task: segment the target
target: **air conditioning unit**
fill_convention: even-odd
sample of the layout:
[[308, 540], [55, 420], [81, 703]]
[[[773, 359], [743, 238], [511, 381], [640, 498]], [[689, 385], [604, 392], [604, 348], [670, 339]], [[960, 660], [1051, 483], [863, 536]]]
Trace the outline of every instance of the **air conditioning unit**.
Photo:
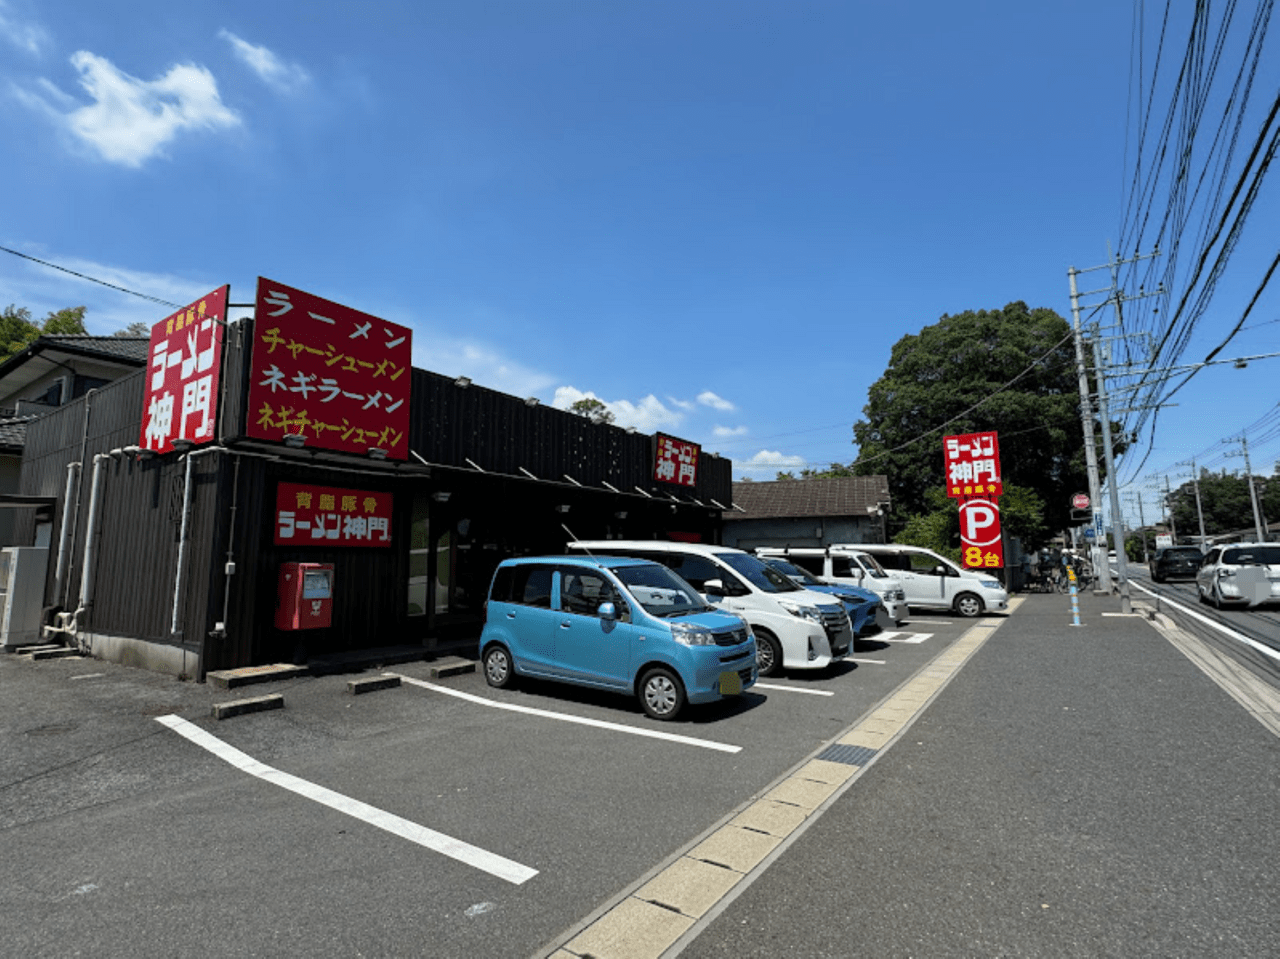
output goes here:
[[41, 631], [41, 615], [49, 552], [48, 547], [4, 547], [0, 552], [0, 648], [9, 649], [43, 642]]

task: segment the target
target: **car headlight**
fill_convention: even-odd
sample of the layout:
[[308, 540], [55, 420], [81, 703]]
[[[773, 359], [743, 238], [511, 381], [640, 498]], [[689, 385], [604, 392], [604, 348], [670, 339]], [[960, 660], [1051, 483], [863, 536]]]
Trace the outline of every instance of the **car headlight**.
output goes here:
[[688, 646], [708, 646], [716, 644], [714, 635], [708, 630], [685, 623], [675, 623], [671, 625], [672, 637], [675, 641]]
[[1002, 588], [1000, 582], [995, 580], [980, 580], [979, 582], [982, 587], [990, 589], [998, 589]]
[[818, 610], [814, 607], [783, 602], [779, 604], [783, 607], [782, 608], [792, 615], [800, 618], [804, 618], [821, 625], [822, 621], [821, 615]]

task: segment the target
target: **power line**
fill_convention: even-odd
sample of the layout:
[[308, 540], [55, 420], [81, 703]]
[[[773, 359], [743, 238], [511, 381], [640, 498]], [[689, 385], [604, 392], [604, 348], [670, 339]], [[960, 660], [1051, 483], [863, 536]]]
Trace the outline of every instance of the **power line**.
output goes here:
[[178, 309], [181, 305], [123, 287], [70, 269], [66, 267], [37, 258], [6, 247], [0, 246], [0, 250], [30, 261], [127, 294], [162, 305]]

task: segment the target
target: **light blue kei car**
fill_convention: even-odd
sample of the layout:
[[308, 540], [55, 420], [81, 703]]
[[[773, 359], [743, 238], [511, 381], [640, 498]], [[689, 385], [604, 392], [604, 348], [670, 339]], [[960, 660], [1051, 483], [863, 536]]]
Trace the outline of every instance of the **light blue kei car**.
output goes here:
[[688, 583], [666, 567], [643, 560], [620, 557], [543, 556], [508, 559], [498, 566], [491, 584], [479, 647], [485, 678], [492, 687], [506, 688], [519, 676], [543, 678], [635, 695], [648, 716], [661, 720], [674, 719], [687, 703], [705, 703], [740, 694], [757, 680], [755, 640], [748, 625], [740, 617], [713, 609]]

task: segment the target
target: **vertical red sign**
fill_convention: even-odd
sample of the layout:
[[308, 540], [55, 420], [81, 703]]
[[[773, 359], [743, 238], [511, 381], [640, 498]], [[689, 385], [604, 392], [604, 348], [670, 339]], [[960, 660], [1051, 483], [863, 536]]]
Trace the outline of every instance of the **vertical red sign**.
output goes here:
[[944, 458], [946, 473], [946, 485], [948, 496], [952, 498], [961, 498], [975, 495], [998, 496], [1002, 494], [1002, 485], [997, 432], [986, 432], [949, 436], [944, 439]]
[[172, 440], [181, 438], [200, 445], [215, 439], [218, 390], [224, 327], [230, 287], [223, 286], [155, 324], [151, 330], [141, 432], [139, 446], [163, 453], [172, 450]]
[[655, 458], [654, 477], [656, 481], [690, 487], [696, 487], [700, 448], [698, 444], [659, 433], [655, 435]]
[[959, 503], [960, 530], [963, 566], [970, 568], [998, 568], [1003, 566], [1003, 554], [999, 508], [994, 499], [972, 498]]
[[246, 429], [247, 436], [279, 441], [287, 435], [301, 435], [308, 446], [360, 454], [379, 448], [391, 459], [408, 459], [412, 330], [264, 278], [259, 278]]

